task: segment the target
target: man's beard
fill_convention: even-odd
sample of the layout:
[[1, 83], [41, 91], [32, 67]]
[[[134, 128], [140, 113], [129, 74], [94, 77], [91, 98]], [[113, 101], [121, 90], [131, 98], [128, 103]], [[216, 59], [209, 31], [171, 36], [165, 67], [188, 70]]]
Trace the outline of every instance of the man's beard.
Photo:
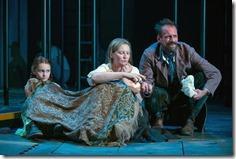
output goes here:
[[169, 44], [167, 44], [166, 48], [168, 51], [169, 52], [175, 52], [177, 48], [177, 43], [173, 42]]

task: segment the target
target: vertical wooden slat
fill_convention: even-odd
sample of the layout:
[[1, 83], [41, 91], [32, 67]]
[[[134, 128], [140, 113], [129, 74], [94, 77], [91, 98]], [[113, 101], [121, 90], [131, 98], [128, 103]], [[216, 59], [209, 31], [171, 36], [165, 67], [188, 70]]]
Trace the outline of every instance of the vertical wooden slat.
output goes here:
[[123, 39], [124, 35], [124, 4], [125, 6], [124, 2], [125, 4], [124, 0], [121, 0], [121, 36]]
[[201, 0], [201, 33], [200, 31], [201, 37], [201, 45], [200, 50], [201, 48], [200, 55], [203, 57], [205, 57], [205, 52], [206, 36], [206, 0]]
[[47, 2], [47, 23], [48, 21], [47, 26], [47, 33], [46, 31], [47, 35], [47, 54], [48, 52], [47, 56], [48, 58], [51, 53], [51, 0], [47, 0], [48, 4]]
[[4, 13], [3, 18], [3, 60], [4, 58], [3, 63], [4, 63], [3, 65], [4, 75], [3, 73], [4, 79], [4, 105], [9, 105], [9, 91], [8, 74], [8, 64], [9, 54], [8, 45], [9, 47], [8, 38], [9, 31], [8, 28], [8, 15], [9, 17], [8, 12], [9, 9], [8, 4], [8, 0], [4, 0], [3, 11], [4, 9], [3, 15]]
[[47, 17], [46, 19], [47, 15], [47, 0], [44, 0], [43, 3], [43, 18], [42, 16], [43, 20], [43, 56], [46, 57], [48, 56], [46, 54], [47, 50], [46, 46], [47, 40], [46, 41], [47, 37], [46, 39], [47, 34], [46, 32], [47, 28], [46, 30], [47, 26], [46, 28], [47, 21]]
[[174, 0], [174, 13], [173, 11], [174, 15], [174, 20], [175, 24], [178, 24], [178, 0]]
[[96, 67], [96, 0], [93, 0], [93, 69], [97, 68]]
[[77, 68], [78, 72], [77, 70], [78, 75], [77, 80], [77, 89], [80, 90], [81, 86], [81, 81], [80, 83], [81, 75], [81, 69], [80, 71], [81, 65], [80, 61], [81, 57], [81, 44], [80, 46], [81, 42], [81, 0], [78, 0], [77, 12], [78, 16], [76, 17], [78, 17], [77, 22], [78, 20], [78, 32], [77, 37], [78, 35], [77, 50]]
[[[64, 0], [61, 0], [61, 52], [64, 53]], [[60, 82], [63, 83], [64, 71], [64, 60], [62, 55], [60, 60], [62, 65], [61, 66], [61, 75]]]

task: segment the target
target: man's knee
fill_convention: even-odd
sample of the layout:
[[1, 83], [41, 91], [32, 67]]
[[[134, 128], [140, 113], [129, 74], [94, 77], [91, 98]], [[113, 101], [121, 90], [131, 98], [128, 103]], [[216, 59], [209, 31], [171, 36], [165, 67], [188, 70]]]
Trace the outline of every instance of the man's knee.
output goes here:
[[152, 96], [146, 99], [145, 100], [145, 106], [149, 113], [151, 112], [152, 114], [156, 114], [157, 112], [161, 112], [167, 109], [167, 105], [170, 103], [169, 98], [168, 92], [163, 88], [155, 87], [153, 91]]
[[202, 89], [204, 86], [206, 82], [206, 78], [203, 72], [199, 72], [195, 74], [194, 77], [194, 84], [195, 88], [200, 89]]

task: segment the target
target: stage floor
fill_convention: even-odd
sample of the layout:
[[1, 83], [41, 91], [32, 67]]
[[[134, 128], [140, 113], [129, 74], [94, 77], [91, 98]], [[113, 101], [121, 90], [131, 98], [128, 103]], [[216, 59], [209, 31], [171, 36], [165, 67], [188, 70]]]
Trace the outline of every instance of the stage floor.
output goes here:
[[133, 143], [129, 143], [125, 146], [119, 147], [101, 147], [87, 146], [69, 141], [55, 140], [45, 140], [31, 141], [20, 137], [14, 134], [15, 129], [13, 127], [10, 132], [0, 134], [0, 154], [8, 157], [15, 156], [85, 156], [130, 156], [134, 156], [138, 157], [145, 156], [155, 156], [159, 157], [174, 156], [198, 156], [205, 157], [203, 156], [226, 157], [232, 157], [234, 152], [233, 115], [232, 108], [223, 106], [220, 102], [212, 102], [208, 104], [208, 112], [207, 116], [205, 132], [203, 134], [199, 133], [195, 133], [194, 137], [187, 137], [181, 136], [181, 139], [174, 139], [167, 142]]

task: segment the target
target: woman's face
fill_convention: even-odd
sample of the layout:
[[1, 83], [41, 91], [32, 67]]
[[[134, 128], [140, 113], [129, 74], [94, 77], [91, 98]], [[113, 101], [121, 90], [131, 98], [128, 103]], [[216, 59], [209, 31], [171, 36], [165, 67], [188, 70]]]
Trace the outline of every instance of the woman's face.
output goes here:
[[36, 77], [38, 79], [45, 82], [46, 81], [49, 79], [51, 72], [51, 66], [49, 64], [45, 63], [40, 63], [34, 73], [34, 74]]
[[111, 58], [113, 62], [113, 65], [120, 67], [127, 65], [129, 63], [130, 55], [130, 47], [126, 44], [121, 45], [118, 49], [118, 50], [111, 54]]

